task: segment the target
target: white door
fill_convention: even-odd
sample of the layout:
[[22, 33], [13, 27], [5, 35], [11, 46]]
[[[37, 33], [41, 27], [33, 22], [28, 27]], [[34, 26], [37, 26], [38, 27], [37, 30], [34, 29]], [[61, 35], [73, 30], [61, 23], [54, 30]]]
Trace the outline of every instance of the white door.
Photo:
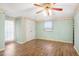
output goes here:
[[14, 21], [10, 20], [5, 20], [5, 41], [13, 41], [14, 39]]
[[29, 41], [33, 39], [35, 39], [35, 22], [30, 20], [27, 20], [26, 23], [26, 37], [27, 39], [25, 40]]

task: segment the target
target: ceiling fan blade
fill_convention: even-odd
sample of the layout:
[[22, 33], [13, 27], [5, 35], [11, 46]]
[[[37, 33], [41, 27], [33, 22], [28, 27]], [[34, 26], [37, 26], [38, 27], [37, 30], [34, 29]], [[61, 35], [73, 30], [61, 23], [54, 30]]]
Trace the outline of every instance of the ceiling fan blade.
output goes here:
[[41, 5], [35, 4], [34, 3], [35, 6], [42, 7]]
[[57, 3], [52, 3], [55, 5]]
[[35, 13], [37, 14], [43, 11], [44, 10], [41, 10], [37, 12]]
[[64, 9], [60, 8], [50, 8], [53, 10], [62, 11]]

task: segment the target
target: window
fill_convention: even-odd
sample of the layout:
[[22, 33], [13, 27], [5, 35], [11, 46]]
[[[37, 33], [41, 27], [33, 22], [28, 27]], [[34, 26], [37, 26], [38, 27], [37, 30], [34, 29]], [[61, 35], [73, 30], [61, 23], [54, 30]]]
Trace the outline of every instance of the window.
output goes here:
[[51, 21], [45, 21], [44, 24], [44, 30], [47, 31], [52, 31], [53, 29], [53, 22]]

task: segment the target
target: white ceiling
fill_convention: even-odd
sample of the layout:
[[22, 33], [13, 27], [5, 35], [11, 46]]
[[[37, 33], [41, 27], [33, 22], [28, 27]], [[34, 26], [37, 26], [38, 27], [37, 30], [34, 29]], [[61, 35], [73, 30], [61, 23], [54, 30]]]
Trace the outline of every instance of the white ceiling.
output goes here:
[[[0, 3], [0, 7], [4, 10], [5, 10], [5, 13], [10, 16], [22, 16], [29, 17], [33, 19], [37, 19], [40, 18], [41, 19], [42, 18], [47, 19], [46, 15], [45, 17], [44, 14], [42, 12], [38, 14], [34, 14], [39, 10], [36, 10], [34, 5], [31, 3]], [[73, 17], [74, 13], [75, 13], [76, 9], [78, 6], [78, 4], [76, 3], [57, 3], [55, 7], [58, 7], [63, 8], [63, 11], [52, 11], [52, 16], [49, 17], [51, 17], [55, 16], [60, 17]]]

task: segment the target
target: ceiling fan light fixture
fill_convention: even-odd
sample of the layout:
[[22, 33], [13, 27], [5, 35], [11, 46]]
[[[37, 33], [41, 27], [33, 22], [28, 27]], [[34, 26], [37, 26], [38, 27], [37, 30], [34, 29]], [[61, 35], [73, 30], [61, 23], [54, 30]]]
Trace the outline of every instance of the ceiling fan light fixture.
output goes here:
[[52, 11], [51, 10], [47, 10], [49, 11], [49, 15], [52, 15]]
[[43, 11], [44, 16], [51, 16], [52, 15], [52, 11], [50, 10], [48, 10], [48, 14], [46, 11], [47, 10]]
[[47, 16], [47, 14], [44, 10], [43, 12], [43, 15], [46, 16]]

